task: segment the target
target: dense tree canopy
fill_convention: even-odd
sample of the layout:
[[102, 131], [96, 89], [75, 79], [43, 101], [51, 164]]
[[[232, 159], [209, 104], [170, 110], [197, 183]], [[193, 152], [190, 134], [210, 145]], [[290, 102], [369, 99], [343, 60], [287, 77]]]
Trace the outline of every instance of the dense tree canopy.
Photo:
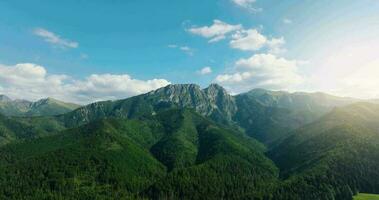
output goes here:
[[[203, 91], [188, 85], [183, 88], [170, 87], [122, 101], [95, 103], [66, 114], [57, 116], [25, 117], [7, 117], [0, 115], [0, 199], [263, 199], [283, 200], [304, 199], [350, 199], [359, 192], [379, 193], [379, 122], [379, 106], [375, 104], [359, 103], [327, 111], [325, 107], [320, 107], [307, 97], [290, 96], [286, 93], [272, 93], [269, 97], [267, 91], [258, 90], [235, 98], [228, 96], [218, 86], [214, 85]], [[306, 102], [303, 106], [311, 110], [306, 111], [302, 108], [294, 108], [287, 101], [289, 97], [291, 101]], [[288, 124], [302, 116], [311, 116], [301, 120], [296, 124]], [[309, 120], [321, 115], [321, 111], [328, 113], [316, 120]]]

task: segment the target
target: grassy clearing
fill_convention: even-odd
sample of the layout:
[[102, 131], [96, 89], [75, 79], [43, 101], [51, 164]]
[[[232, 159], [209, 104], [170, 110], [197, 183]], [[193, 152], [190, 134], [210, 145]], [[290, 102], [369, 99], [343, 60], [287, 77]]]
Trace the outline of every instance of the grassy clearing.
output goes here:
[[358, 194], [358, 195], [354, 197], [354, 200], [379, 200], [379, 195], [377, 194], [369, 194], [362, 193]]

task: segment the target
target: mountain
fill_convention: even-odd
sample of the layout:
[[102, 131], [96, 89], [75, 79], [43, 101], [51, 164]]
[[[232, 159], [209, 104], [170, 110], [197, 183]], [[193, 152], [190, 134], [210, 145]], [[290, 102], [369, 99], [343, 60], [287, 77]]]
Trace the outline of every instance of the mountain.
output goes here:
[[108, 117], [131, 118], [138, 118], [150, 116], [162, 110], [173, 108], [192, 108], [197, 112], [218, 122], [229, 124], [234, 123], [231, 118], [237, 109], [233, 97], [228, 94], [223, 88], [217, 85], [212, 85], [207, 88], [202, 90], [199, 85], [189, 84], [181, 84], [177, 85], [170, 85], [148, 93], [121, 100], [98, 102], [85, 106], [67, 114], [60, 116], [60, 120], [66, 122], [67, 126], [70, 127], [88, 123], [95, 120]]
[[137, 118], [149, 116], [161, 110], [172, 108], [192, 108], [197, 112], [219, 123], [227, 124], [233, 126], [237, 129], [241, 128], [245, 130], [247, 134], [266, 144], [270, 144], [279, 138], [283, 137], [289, 132], [317, 119], [327, 112], [332, 110], [335, 106], [343, 106], [359, 100], [348, 98], [337, 97], [320, 93], [298, 93], [276, 92], [259, 89], [246, 93], [235, 96], [229, 95], [225, 89], [216, 84], [212, 84], [208, 87], [202, 90], [199, 85], [189, 84], [180, 84], [176, 85], [170, 85], [151, 92], [126, 99], [114, 101], [97, 102], [80, 108], [65, 115], [60, 116], [60, 120], [65, 122], [68, 127], [73, 127], [84, 124], [99, 119], [108, 117]]
[[11, 116], [19, 116], [28, 111], [30, 106], [31, 102], [24, 100], [12, 100], [8, 97], [4, 95], [0, 95], [0, 113], [4, 115]]
[[245, 129], [247, 134], [270, 146], [274, 142], [278, 139], [286, 136], [286, 134], [295, 129], [312, 122], [333, 109], [335, 107], [341, 107], [359, 101], [358, 99], [339, 97], [334, 96], [323, 93], [306, 93], [300, 92], [294, 93], [290, 93], [282, 91], [272, 91], [261, 89], [254, 89], [249, 92], [238, 95], [235, 97], [238, 110], [233, 120]]
[[349, 199], [358, 192], [379, 193], [379, 176], [376, 169], [379, 163], [379, 105], [367, 103], [357, 103], [343, 107], [336, 108], [316, 121], [293, 131], [265, 154], [266, 150], [262, 144], [230, 126], [216, 123], [195, 112], [195, 109], [180, 109], [170, 108], [161, 110], [151, 115], [133, 119], [117, 118], [111, 117], [97, 120], [77, 127], [66, 129], [50, 117], [16, 118], [2, 117], [0, 121], [2, 125], [23, 140], [12, 142], [0, 148], [0, 198], [13, 199], [27, 198], [32, 199], [56, 198], [69, 199], [138, 199], [142, 198], [153, 199], [296, 199]]
[[10, 98], [4, 95], [0, 95], [0, 102], [9, 102], [12, 100]]
[[31, 103], [29, 110], [24, 114], [27, 116], [49, 116], [62, 114], [67, 113], [76, 109], [80, 107], [80, 105], [69, 103], [64, 102], [51, 98], [45, 98], [47, 99], [42, 99], [35, 102]]
[[269, 157], [273, 160], [280, 169], [282, 178], [287, 180], [279, 192], [281, 197], [287, 196], [291, 198], [281, 198], [284, 199], [303, 199], [310, 196], [317, 197], [323, 197], [323, 199], [351, 199], [352, 194], [358, 192], [379, 193], [379, 175], [376, 170], [379, 165], [379, 105], [368, 103], [359, 103], [335, 109], [315, 122], [296, 130], [268, 153]]
[[32, 102], [24, 100], [12, 100], [8, 97], [4, 95], [0, 95], [0, 113], [7, 116], [50, 116], [63, 114], [71, 111], [81, 106], [76, 104], [63, 102], [52, 98], [48, 98], [39, 100], [35, 102]]
[[274, 185], [278, 173], [277, 169], [270, 160], [266, 158], [263, 152], [264, 148], [260, 143], [239, 132], [215, 123], [188, 109], [167, 109], [142, 120], [113, 118], [98, 120], [85, 125], [63, 131], [58, 134], [19, 143], [10, 144], [0, 148], [0, 198], [15, 199], [126, 199], [146, 197], [150, 199], [196, 199], [200, 198], [221, 199], [263, 198], [268, 193], [274, 191]]
[[[161, 199], [350, 199], [357, 191], [377, 193], [379, 186], [377, 170], [379, 155], [379, 105], [368, 103], [353, 103], [359, 100], [336, 97], [320, 93], [291, 93], [258, 89], [232, 97], [221, 87], [214, 84], [202, 90], [198, 85], [186, 84], [182, 85], [172, 85], [138, 96], [116, 101], [97, 102], [57, 116], [23, 117], [12, 117], [0, 116], [0, 198], [15, 199], [25, 198], [32, 199], [132, 199], [136, 198]], [[38, 108], [51, 104], [60, 104], [48, 98], [33, 105]], [[11, 101], [3, 96], [2, 101], [7, 102]], [[260, 141], [266, 143], [268, 150]]]
[[[336, 97], [320, 93], [291, 93], [258, 89], [232, 97], [220, 86], [213, 84], [204, 89], [192, 84], [171, 85], [148, 93], [122, 100], [97, 102], [60, 115], [31, 117], [12, 117], [0, 115], [0, 199], [186, 199], [331, 199], [346, 200], [358, 192], [378, 193], [379, 186], [377, 169], [379, 157], [379, 105], [371, 103], [356, 103], [356, 99]], [[50, 99], [35, 104], [35, 108], [55, 102]], [[11, 101], [3, 96], [3, 102]]]
[[271, 91], [263, 89], [254, 89], [250, 91], [239, 96], [246, 96], [250, 98], [254, 99], [258, 102], [268, 107], [272, 107], [285, 108], [297, 111], [304, 111], [306, 110], [314, 112], [317, 111], [330, 111], [330, 109], [338, 106], [342, 106], [350, 104], [361, 100], [352, 98], [344, 97], [339, 97], [319, 92], [313, 93], [298, 92], [292, 93], [287, 92], [283, 91]]

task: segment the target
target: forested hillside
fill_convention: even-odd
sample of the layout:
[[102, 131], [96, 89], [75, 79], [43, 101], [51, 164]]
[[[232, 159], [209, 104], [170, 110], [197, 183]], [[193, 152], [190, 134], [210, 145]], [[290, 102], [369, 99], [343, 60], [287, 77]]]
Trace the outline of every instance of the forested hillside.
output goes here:
[[94, 103], [63, 115], [32, 117], [8, 117], [0, 115], [0, 199], [289, 199], [351, 199], [356, 192], [379, 193], [379, 176], [376, 170], [379, 164], [379, 105], [371, 103], [352, 103], [356, 100], [313, 94], [276, 92], [258, 90], [232, 97], [220, 86], [214, 85], [202, 90], [196, 85], [173, 85], [145, 94], [123, 100]]
[[341, 108], [337, 108], [319, 120], [296, 131], [269, 152], [269, 155], [280, 169], [282, 179], [286, 180], [283, 184], [283, 188], [279, 190], [278, 195], [283, 199], [298, 199], [322, 197], [322, 199], [351, 199], [352, 194], [359, 192], [379, 193], [379, 175], [376, 170], [379, 165], [379, 126], [377, 122], [379, 121], [379, 106], [375, 104], [365, 103], [360, 103]]
[[148, 119], [141, 120], [109, 119], [97, 121], [80, 127], [64, 131], [59, 134], [52, 136], [16, 144], [7, 145], [0, 150], [1, 175], [0, 192], [3, 198], [12, 199], [26, 198], [30, 199], [59, 198], [71, 199], [84, 198], [126, 198], [133, 197], [168, 198], [175, 199], [179, 198], [196, 199], [206, 196], [210, 198], [234, 198], [257, 197], [261, 198], [272, 191], [278, 173], [277, 169], [269, 159], [264, 156], [264, 148], [256, 141], [241, 133], [216, 124], [189, 110], [174, 110], [161, 111]]

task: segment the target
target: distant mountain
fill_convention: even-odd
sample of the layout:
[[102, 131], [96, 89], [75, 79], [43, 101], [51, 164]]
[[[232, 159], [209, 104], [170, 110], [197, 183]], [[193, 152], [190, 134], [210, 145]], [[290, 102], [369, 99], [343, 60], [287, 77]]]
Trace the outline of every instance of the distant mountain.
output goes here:
[[0, 113], [7, 116], [50, 116], [63, 114], [71, 111], [81, 106], [76, 104], [63, 102], [52, 98], [41, 99], [41, 100], [34, 102], [23, 100], [12, 100], [8, 97], [4, 95], [0, 95]]
[[0, 95], [0, 113], [4, 115], [11, 116], [18, 116], [22, 115], [28, 111], [30, 106], [31, 102], [24, 100], [12, 100], [8, 97], [4, 95]]
[[[317, 196], [326, 198], [334, 196], [340, 199], [351, 199], [351, 194], [358, 192], [379, 193], [379, 175], [376, 170], [379, 165], [379, 105], [368, 103], [358, 103], [341, 108], [337, 108], [320, 119], [295, 131], [269, 152], [269, 156], [281, 170], [281, 177], [286, 178], [291, 177], [282, 189], [283, 191], [291, 188], [291, 193], [296, 194], [292, 196], [292, 199], [303, 199], [310, 196]], [[341, 194], [335, 193], [338, 190]]]
[[312, 93], [299, 92], [291, 93], [283, 91], [271, 91], [263, 89], [254, 89], [250, 91], [239, 96], [246, 96], [253, 99], [258, 102], [265, 106], [270, 107], [287, 108], [287, 109], [304, 111], [306, 110], [314, 112], [317, 111], [330, 111], [330, 109], [338, 106], [342, 106], [350, 104], [361, 100], [352, 98], [344, 97], [339, 97], [320, 92]]
[[4, 95], [0, 95], [0, 102], [8, 102], [12, 101], [10, 98]]
[[0, 149], [0, 198], [6, 195], [6, 199], [42, 199], [51, 198], [74, 199], [126, 199], [146, 197], [150, 199], [197, 199], [205, 197], [213, 199], [265, 198], [267, 191], [274, 191], [274, 185], [278, 172], [272, 162], [263, 155], [263, 145], [239, 132], [217, 124], [197, 114], [191, 110], [168, 109], [143, 120], [129, 120], [112, 118], [95, 121], [82, 126], [64, 131], [56, 135], [19, 143], [10, 144]]
[[334, 96], [323, 93], [303, 93], [305, 92], [290, 93], [282, 91], [272, 91], [261, 89], [255, 89], [248, 92], [235, 96], [238, 109], [234, 119], [239, 125], [245, 129], [247, 134], [266, 144], [270, 144], [280, 138], [286, 136], [287, 133], [308, 123], [312, 122], [333, 109], [333, 108], [348, 105], [361, 100], [358, 99], [339, 97]]
[[27, 116], [49, 116], [63, 114], [71, 111], [76, 109], [80, 107], [80, 105], [76, 104], [63, 102], [52, 98], [45, 98], [47, 99], [42, 99], [38, 101], [31, 103], [29, 111], [24, 114]]

